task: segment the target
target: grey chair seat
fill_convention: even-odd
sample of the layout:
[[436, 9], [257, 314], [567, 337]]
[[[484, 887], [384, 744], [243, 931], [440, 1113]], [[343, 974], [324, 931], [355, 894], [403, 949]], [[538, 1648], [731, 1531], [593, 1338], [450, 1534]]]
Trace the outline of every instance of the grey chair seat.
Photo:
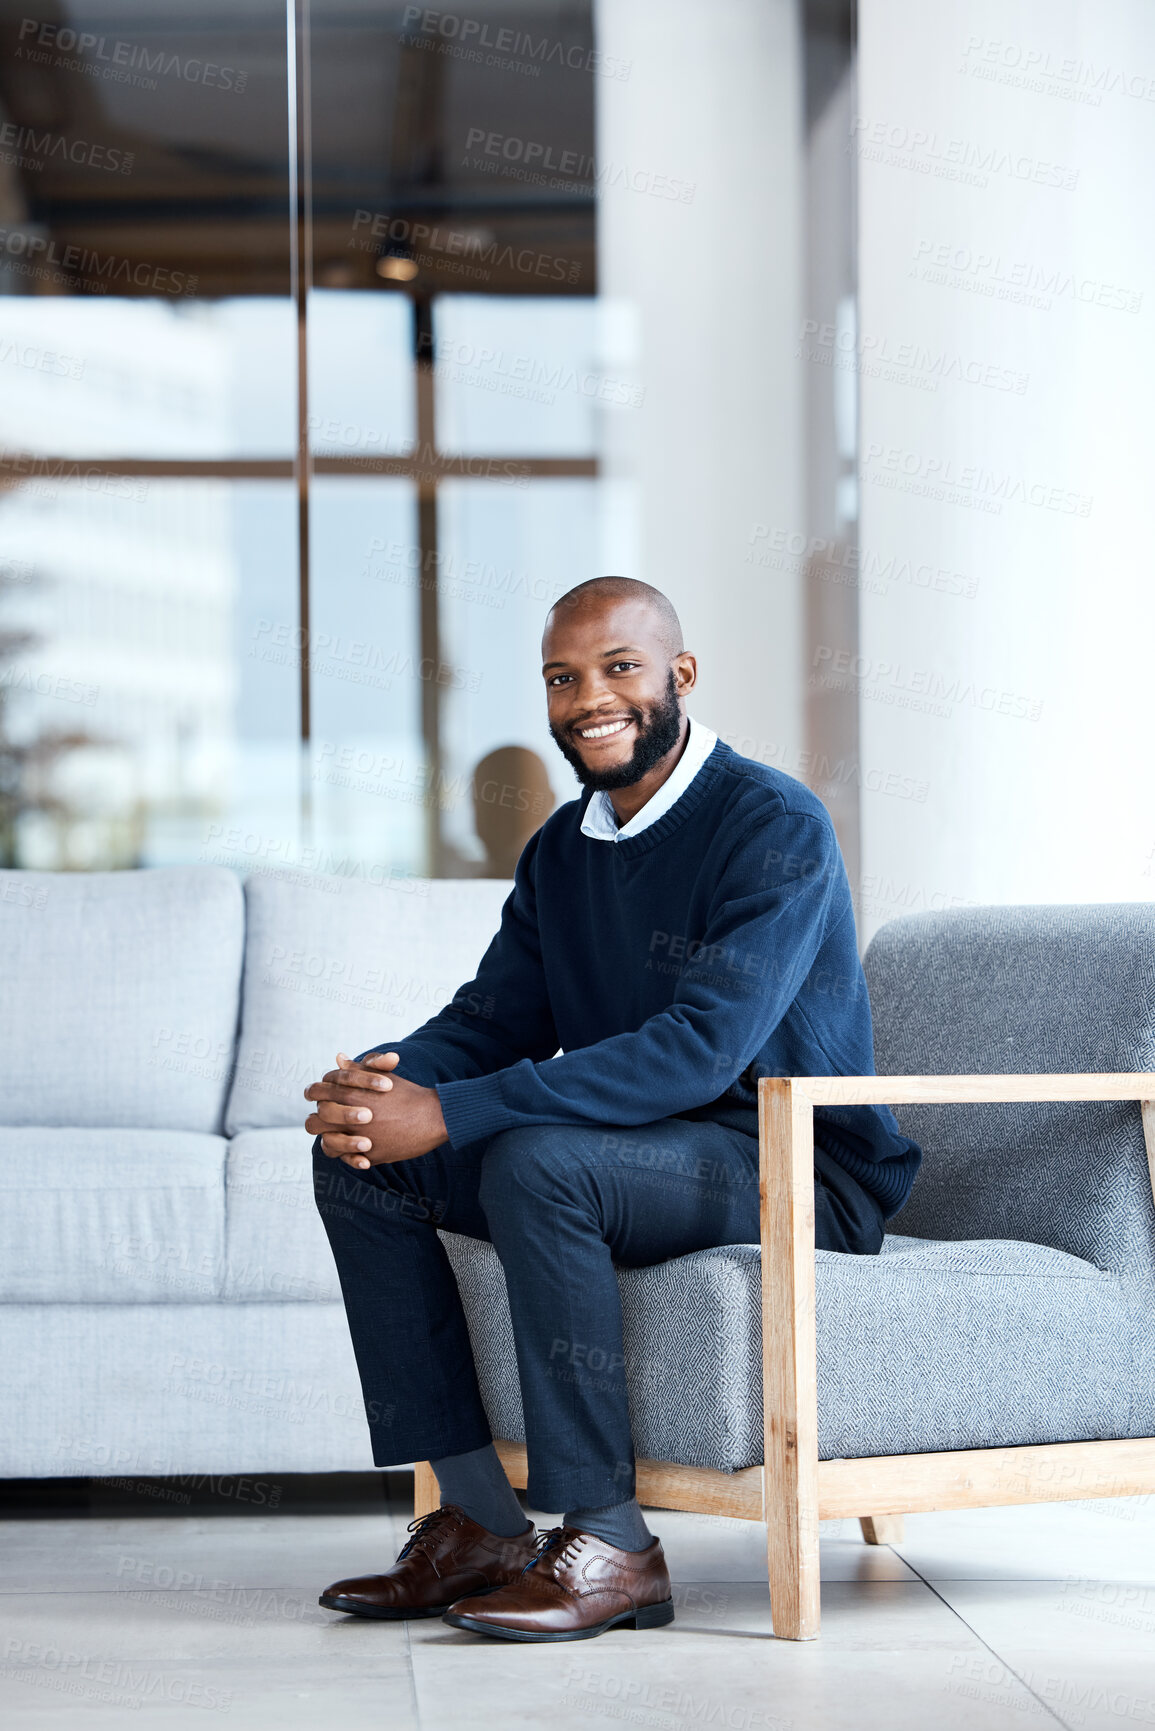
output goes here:
[[[1145, 1356], [1150, 1290], [1052, 1247], [1006, 1240], [938, 1241], [889, 1235], [878, 1258], [816, 1253], [819, 1452], [824, 1459], [1151, 1434], [1151, 1404], [1133, 1400], [1136, 1360]], [[703, 1251], [646, 1268], [620, 1269], [626, 1365], [636, 1454], [641, 1458], [732, 1471], [760, 1462], [763, 1454], [760, 1250], [746, 1244]], [[487, 1243], [442, 1233], [467, 1314], [482, 1393], [495, 1437], [525, 1440], [511, 1322], [501, 1264]], [[566, 1372], [594, 1377], [608, 1368], [592, 1362]]]

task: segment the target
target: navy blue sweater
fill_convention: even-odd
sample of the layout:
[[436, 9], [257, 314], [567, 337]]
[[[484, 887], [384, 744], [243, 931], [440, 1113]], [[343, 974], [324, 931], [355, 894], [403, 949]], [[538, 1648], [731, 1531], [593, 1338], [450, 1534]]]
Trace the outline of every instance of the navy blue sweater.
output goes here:
[[[456, 1148], [517, 1126], [555, 1124], [637, 1125], [672, 1116], [712, 1119], [757, 1135], [756, 1082], [760, 1076], [873, 1075], [872, 1021], [845, 871], [829, 814], [805, 785], [773, 768], [742, 757], [720, 741], [676, 804], [636, 837], [613, 843], [584, 836], [580, 828], [589, 793], [557, 810], [525, 846], [499, 927], [476, 972], [439, 1014], [391, 1048], [400, 1053], [399, 1074], [437, 1089], [450, 1141]], [[891, 1216], [908, 1196], [922, 1155], [885, 1106], [817, 1108], [814, 1142]]]

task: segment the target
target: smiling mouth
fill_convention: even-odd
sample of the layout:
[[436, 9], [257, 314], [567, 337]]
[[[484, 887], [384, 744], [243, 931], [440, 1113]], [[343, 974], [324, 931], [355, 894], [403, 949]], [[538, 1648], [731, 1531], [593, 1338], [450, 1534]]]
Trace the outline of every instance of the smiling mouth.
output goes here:
[[617, 736], [633, 725], [633, 718], [626, 718], [595, 725], [583, 729], [579, 728], [574, 730], [576, 736], [584, 742], [596, 742]]

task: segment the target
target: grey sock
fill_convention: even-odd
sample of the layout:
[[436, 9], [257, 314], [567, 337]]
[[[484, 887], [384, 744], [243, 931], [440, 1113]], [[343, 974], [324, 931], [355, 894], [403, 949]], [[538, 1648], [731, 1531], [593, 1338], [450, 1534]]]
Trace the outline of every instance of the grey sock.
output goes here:
[[618, 1548], [629, 1551], [645, 1550], [653, 1541], [654, 1536], [647, 1527], [642, 1512], [636, 1499], [632, 1498], [624, 1502], [595, 1509], [581, 1509], [568, 1512], [564, 1517], [564, 1524], [591, 1534]]
[[526, 1532], [530, 1524], [516, 1497], [494, 1448], [492, 1443], [478, 1449], [431, 1462], [438, 1483], [442, 1502], [458, 1504], [469, 1518], [494, 1534], [508, 1538]]

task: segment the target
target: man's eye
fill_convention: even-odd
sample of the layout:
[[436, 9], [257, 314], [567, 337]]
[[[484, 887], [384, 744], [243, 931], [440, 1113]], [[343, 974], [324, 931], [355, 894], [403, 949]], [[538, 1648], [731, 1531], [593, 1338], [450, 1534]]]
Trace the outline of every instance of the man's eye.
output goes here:
[[636, 669], [639, 664], [627, 661], [620, 661], [611, 665], [611, 671], [615, 669]]

